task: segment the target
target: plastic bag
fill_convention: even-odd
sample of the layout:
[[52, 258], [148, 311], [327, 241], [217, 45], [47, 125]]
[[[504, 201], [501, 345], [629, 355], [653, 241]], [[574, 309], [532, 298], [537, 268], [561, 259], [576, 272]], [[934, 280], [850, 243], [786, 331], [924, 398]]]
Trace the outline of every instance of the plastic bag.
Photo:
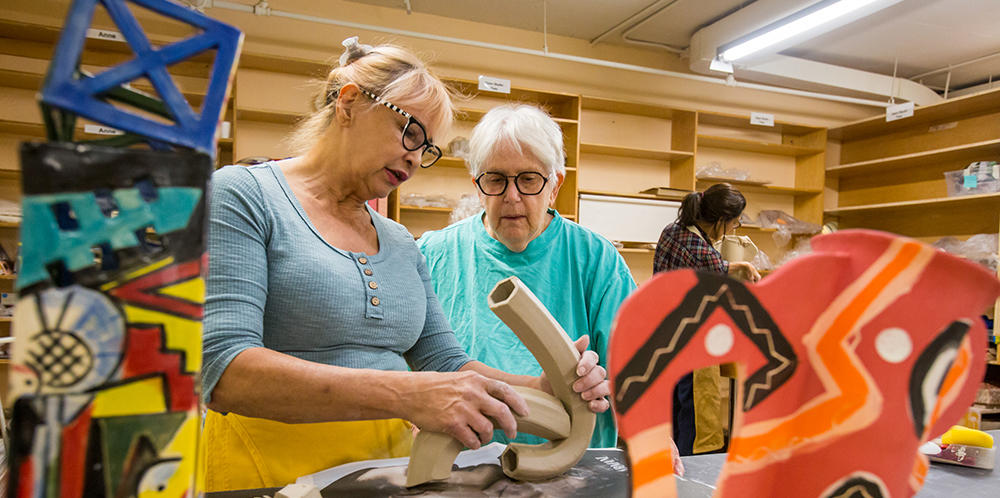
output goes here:
[[477, 213], [483, 208], [478, 195], [466, 193], [462, 195], [459, 199], [451, 213], [449, 219], [449, 224], [452, 224], [464, 219]]
[[784, 247], [789, 243], [793, 234], [814, 234], [820, 232], [822, 227], [817, 224], [802, 221], [780, 210], [762, 210], [759, 215], [759, 223], [762, 228], [776, 228], [777, 230], [772, 236], [778, 247]]
[[402, 196], [401, 200], [401, 204], [408, 206], [419, 207], [433, 207], [446, 208], [454, 206], [454, 201], [445, 195], [433, 194], [426, 194], [410, 193]]
[[741, 180], [745, 181], [750, 179], [750, 175], [749, 171], [733, 168], [724, 168], [718, 161], [713, 161], [708, 164], [701, 166], [696, 173], [696, 177], [700, 178], [705, 177], [710, 177], [723, 178], [735, 180]]
[[997, 253], [998, 251], [998, 234], [977, 234], [964, 241], [962, 241], [954, 237], [945, 237], [931, 244], [937, 248], [944, 251], [976, 262], [996, 272], [1000, 258]]
[[793, 248], [785, 253], [777, 266], [780, 266], [795, 258], [808, 254], [812, 252], [811, 244], [809, 238], [800, 238]]
[[448, 155], [464, 159], [468, 158], [470, 153], [469, 140], [465, 137], [461, 136], [457, 136], [449, 142], [446, 148], [446, 152]]
[[758, 249], [758, 253], [751, 262], [755, 268], [759, 271], [764, 271], [773, 270], [774, 267], [770, 259], [767, 255], [763, 250]]

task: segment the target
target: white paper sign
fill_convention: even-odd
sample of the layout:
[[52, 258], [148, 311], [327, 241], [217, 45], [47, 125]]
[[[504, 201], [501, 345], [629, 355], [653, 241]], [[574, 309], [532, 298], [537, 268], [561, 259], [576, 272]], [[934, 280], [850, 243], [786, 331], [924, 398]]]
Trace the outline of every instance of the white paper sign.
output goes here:
[[125, 133], [123, 131], [113, 128], [99, 125], [89, 124], [85, 124], [84, 128], [84, 132], [88, 134], [105, 135], [121, 135]]
[[751, 112], [750, 123], [754, 125], [774, 127], [774, 118], [773, 114], [753, 112]]
[[122, 33], [114, 31], [90, 28], [88, 28], [86, 32], [86, 38], [98, 39], [122, 42], [126, 41]]
[[478, 78], [478, 90], [509, 94], [511, 89], [510, 80], [480, 75]]
[[890, 106], [886, 109], [886, 122], [889, 122], [913, 116], [914, 112], [914, 102], [907, 102], [907, 103]]

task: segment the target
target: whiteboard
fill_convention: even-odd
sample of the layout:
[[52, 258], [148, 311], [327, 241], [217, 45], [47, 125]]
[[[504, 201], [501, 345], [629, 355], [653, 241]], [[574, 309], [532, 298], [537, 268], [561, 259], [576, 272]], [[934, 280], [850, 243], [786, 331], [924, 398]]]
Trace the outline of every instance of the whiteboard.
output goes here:
[[579, 211], [579, 223], [613, 241], [656, 243], [664, 227], [675, 221], [681, 203], [677, 201], [645, 199], [587, 194], [580, 194]]

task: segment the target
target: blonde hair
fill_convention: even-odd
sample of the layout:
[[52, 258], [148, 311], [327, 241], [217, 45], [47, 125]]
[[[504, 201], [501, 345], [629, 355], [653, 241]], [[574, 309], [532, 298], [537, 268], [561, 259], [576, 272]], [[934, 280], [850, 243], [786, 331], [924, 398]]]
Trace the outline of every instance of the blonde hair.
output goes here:
[[[372, 46], [357, 43], [357, 36], [344, 40], [345, 51], [339, 60], [339, 66], [331, 69], [314, 103], [315, 111], [300, 122], [289, 141], [292, 149], [300, 155], [313, 146], [332, 121], [340, 88], [352, 83], [407, 110], [408, 105], [428, 110], [422, 125], [441, 134], [451, 127], [456, 109], [451, 99], [452, 92], [440, 79], [431, 72], [420, 58], [403, 48], [387, 44]], [[379, 105], [373, 101], [367, 104], [372, 106]]]

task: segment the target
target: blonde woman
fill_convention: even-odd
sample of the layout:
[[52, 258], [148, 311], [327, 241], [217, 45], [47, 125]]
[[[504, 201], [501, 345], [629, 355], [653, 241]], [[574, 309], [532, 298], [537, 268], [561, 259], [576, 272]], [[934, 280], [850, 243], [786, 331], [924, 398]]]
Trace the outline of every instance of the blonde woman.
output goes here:
[[[473, 449], [492, 439], [494, 425], [512, 437], [517, 433], [513, 413], [525, 414], [526, 404], [509, 385], [544, 386], [542, 378], [508, 374], [471, 360], [458, 343], [433, 292], [423, 258], [406, 229], [371, 210], [365, 201], [385, 196], [424, 167], [430, 167], [442, 154], [434, 139], [442, 140], [451, 123], [454, 109], [446, 88], [417, 57], [398, 47], [360, 45], [354, 37], [345, 41], [346, 52], [328, 76], [319, 109], [299, 130], [303, 154], [284, 161], [224, 168], [214, 175], [210, 201], [209, 262], [205, 309], [203, 395], [210, 409], [205, 422], [207, 491], [282, 486], [305, 474], [351, 461], [408, 455], [413, 427], [450, 434]], [[598, 387], [604, 379], [595, 354], [584, 354], [578, 369], [581, 384]]]

